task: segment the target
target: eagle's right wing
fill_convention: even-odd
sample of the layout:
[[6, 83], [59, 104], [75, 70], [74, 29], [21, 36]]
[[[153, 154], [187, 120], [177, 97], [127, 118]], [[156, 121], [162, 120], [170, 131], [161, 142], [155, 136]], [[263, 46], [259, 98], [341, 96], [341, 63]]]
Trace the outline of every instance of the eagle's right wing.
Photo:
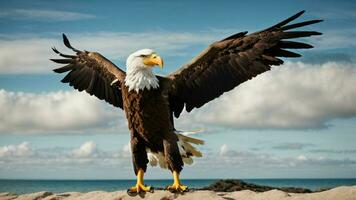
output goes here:
[[64, 66], [53, 70], [57, 73], [69, 72], [60, 82], [67, 83], [80, 91], [84, 90], [91, 95], [94, 95], [100, 99], [105, 101], [117, 107], [123, 108], [123, 103], [120, 85], [125, 80], [125, 72], [120, 69], [114, 64], [100, 54], [95, 52], [81, 51], [76, 49], [71, 46], [67, 37], [63, 34], [64, 45], [76, 52], [76, 55], [67, 55], [60, 53], [57, 49], [53, 48], [53, 51], [64, 58], [58, 59], [50, 59], [53, 61], [60, 64], [67, 64]]

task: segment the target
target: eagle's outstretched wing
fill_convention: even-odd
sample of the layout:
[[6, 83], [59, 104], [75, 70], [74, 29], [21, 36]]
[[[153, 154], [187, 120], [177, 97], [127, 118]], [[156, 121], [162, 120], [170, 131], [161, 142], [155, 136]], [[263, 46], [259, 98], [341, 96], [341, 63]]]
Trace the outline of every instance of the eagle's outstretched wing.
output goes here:
[[61, 53], [56, 49], [52, 47], [53, 51], [64, 58], [58, 59], [50, 59], [54, 62], [67, 65], [53, 70], [57, 73], [69, 72], [60, 82], [67, 83], [80, 91], [86, 90], [90, 95], [94, 95], [100, 99], [105, 101], [117, 107], [123, 108], [122, 102], [123, 103], [120, 86], [125, 77], [125, 72], [120, 69], [114, 64], [100, 54], [95, 52], [81, 51], [76, 49], [71, 46], [67, 37], [63, 34], [64, 45], [76, 52], [76, 55], [66, 55]]
[[300, 57], [299, 54], [283, 49], [297, 49], [312, 48], [311, 45], [299, 42], [289, 41], [286, 39], [291, 39], [311, 36], [316, 35], [321, 35], [321, 33], [313, 31], [289, 31], [293, 29], [320, 22], [323, 20], [314, 20], [288, 25], [287, 24], [302, 15], [304, 10], [287, 19], [267, 29], [247, 35], [247, 32], [242, 32], [228, 37], [212, 44], [197, 57], [195, 59], [167, 77], [171, 85], [169, 93], [171, 111], [174, 113], [175, 117], [179, 116], [185, 105], [187, 111], [189, 112], [194, 108], [198, 108], [244, 82], [270, 69], [272, 65], [280, 65], [284, 62], [277, 57]]

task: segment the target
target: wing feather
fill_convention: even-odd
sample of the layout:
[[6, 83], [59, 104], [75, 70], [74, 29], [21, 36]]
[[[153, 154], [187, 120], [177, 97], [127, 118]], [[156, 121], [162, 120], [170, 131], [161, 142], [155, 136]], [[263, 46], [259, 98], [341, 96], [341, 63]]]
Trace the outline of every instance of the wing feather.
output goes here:
[[302, 11], [277, 24], [261, 31], [247, 35], [247, 32], [241, 32], [228, 37], [212, 44], [199, 55], [189, 63], [167, 77], [164, 83], [172, 87], [166, 87], [168, 91], [171, 110], [177, 118], [185, 107], [188, 112], [195, 108], [198, 108], [244, 82], [258, 75], [271, 69], [271, 65], [280, 65], [284, 63], [279, 57], [299, 57], [302, 55], [285, 49], [306, 49], [314, 47], [308, 44], [294, 41], [289, 41], [288, 39], [302, 38], [322, 34], [315, 31], [295, 31], [294, 29], [321, 22], [323, 20], [311, 20], [287, 25], [302, 15], [305, 11]]
[[[59, 59], [49, 59], [55, 62], [61, 64], [68, 64], [64, 66], [53, 70], [55, 73], [60, 73], [70, 72], [60, 81], [64, 83], [69, 83], [69, 85], [80, 91], [84, 90], [91, 95], [94, 95], [98, 98], [106, 101], [114, 106], [122, 108], [123, 106], [121, 91], [119, 85], [123, 82], [125, 77], [125, 73], [111, 62], [101, 55], [95, 52], [81, 51], [71, 46], [71, 45], [67, 37], [63, 33], [63, 41], [65, 46], [73, 50], [77, 55], [67, 55], [60, 52], [55, 48], [53, 46], [52, 50], [56, 53], [63, 58]], [[111, 85], [112, 80], [113, 81], [117, 79], [119, 84]]]

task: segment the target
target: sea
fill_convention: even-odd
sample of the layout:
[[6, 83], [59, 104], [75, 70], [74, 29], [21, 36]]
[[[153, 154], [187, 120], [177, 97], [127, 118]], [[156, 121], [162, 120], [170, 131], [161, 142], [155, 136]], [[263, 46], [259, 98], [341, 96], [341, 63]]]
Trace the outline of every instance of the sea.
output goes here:
[[[50, 191], [56, 193], [60, 193], [73, 191], [78, 192], [85, 192], [101, 190], [102, 191], [112, 191], [125, 190], [135, 184], [137, 180], [16, 180], [0, 179], [0, 192], [10, 192], [18, 194], [30, 193], [42, 191]], [[336, 187], [339, 186], [347, 186], [356, 185], [356, 179], [240, 179], [248, 183], [277, 187], [298, 187], [316, 190]], [[200, 188], [212, 184], [219, 179], [187, 179], [181, 181], [191, 188]], [[145, 180], [145, 184], [153, 186], [157, 188], [163, 188], [172, 183], [172, 180]]]

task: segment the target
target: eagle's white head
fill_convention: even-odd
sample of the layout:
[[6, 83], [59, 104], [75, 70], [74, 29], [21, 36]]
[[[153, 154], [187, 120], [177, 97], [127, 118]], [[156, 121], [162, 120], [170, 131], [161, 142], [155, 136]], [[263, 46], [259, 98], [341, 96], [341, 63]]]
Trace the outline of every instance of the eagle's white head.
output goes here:
[[150, 90], [151, 88], [155, 89], [159, 87], [159, 82], [155, 75], [153, 74], [152, 69], [155, 66], [159, 66], [163, 69], [163, 61], [160, 56], [150, 49], [143, 49], [137, 51], [133, 53], [127, 58], [126, 65], [126, 73], [125, 84], [129, 89], [129, 91], [134, 90], [137, 92], [146, 89]]

